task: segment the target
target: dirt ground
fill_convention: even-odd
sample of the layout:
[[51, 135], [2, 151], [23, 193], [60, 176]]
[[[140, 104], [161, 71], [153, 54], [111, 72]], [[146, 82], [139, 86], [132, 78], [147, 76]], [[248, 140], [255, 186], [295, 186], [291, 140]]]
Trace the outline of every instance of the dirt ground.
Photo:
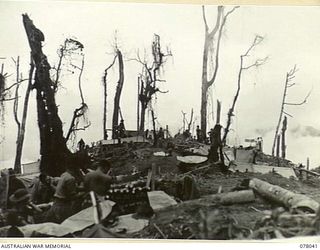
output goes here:
[[[254, 202], [250, 203], [233, 205], [228, 206], [206, 201], [198, 202], [180, 202], [175, 206], [168, 207], [156, 212], [151, 219], [148, 227], [141, 231], [126, 237], [142, 238], [193, 239], [237, 239], [246, 238], [254, 230], [257, 223], [266, 213], [271, 211], [279, 205], [257, 198]], [[297, 193], [306, 195], [320, 202], [320, 191], [319, 193], [320, 181], [317, 179], [311, 179], [303, 181], [296, 179], [291, 179], [285, 178], [275, 173], [262, 174], [254, 173], [233, 173], [231, 172], [223, 173], [217, 167], [211, 166], [211, 167], [192, 175], [200, 192], [201, 197], [212, 194], [216, 194], [220, 188], [224, 193], [232, 191], [242, 183], [245, 179], [257, 178]], [[154, 156], [153, 153], [164, 150], [160, 148], [145, 147], [133, 150], [129, 153], [121, 156], [122, 158], [114, 168], [115, 174], [127, 174], [135, 169], [139, 171], [142, 175], [146, 175], [153, 162], [158, 168], [158, 180], [163, 183], [173, 183], [184, 176], [179, 167], [176, 159], [177, 151], [171, 156]], [[165, 191], [170, 195], [174, 196], [174, 191], [170, 192], [170, 188], [157, 185], [158, 189]], [[206, 164], [202, 164], [193, 167], [196, 168]]]

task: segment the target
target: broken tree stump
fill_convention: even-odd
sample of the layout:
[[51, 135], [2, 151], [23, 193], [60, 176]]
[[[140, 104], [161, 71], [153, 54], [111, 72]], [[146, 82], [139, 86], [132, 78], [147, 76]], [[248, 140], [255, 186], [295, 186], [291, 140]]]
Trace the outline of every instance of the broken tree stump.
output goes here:
[[285, 189], [280, 187], [261, 180], [256, 178], [249, 181], [249, 187], [256, 191], [260, 195], [271, 201], [278, 203], [289, 209], [295, 209], [308, 210], [314, 213], [318, 211], [319, 207], [319, 203], [312, 199], [306, 196], [301, 194], [297, 194]]

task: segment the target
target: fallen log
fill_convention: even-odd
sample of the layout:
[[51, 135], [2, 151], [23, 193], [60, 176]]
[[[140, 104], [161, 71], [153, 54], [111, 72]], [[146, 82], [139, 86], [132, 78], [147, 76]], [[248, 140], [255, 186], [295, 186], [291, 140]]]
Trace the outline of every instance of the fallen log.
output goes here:
[[246, 203], [254, 202], [255, 200], [255, 195], [253, 191], [251, 190], [242, 190], [240, 191], [236, 191], [232, 192], [215, 194], [209, 195], [204, 196], [199, 199], [192, 200], [184, 202], [183, 204], [186, 205], [190, 205], [195, 204], [208, 206], [206, 205], [210, 204], [215, 203], [223, 205], [239, 204]]
[[249, 181], [249, 187], [256, 191], [259, 195], [279, 204], [280, 204], [289, 209], [302, 209], [303, 211], [308, 210], [314, 213], [318, 211], [319, 207], [319, 203], [312, 199], [306, 196], [301, 194], [297, 194], [285, 189], [280, 187], [255, 178]]
[[[241, 191], [232, 192], [226, 193], [222, 193], [215, 195], [219, 200], [220, 198], [220, 203], [225, 205], [236, 204], [247, 203], [252, 202], [255, 200], [255, 196], [254, 192], [251, 191], [253, 190], [243, 190]], [[215, 196], [211, 196], [212, 199]]]
[[311, 171], [306, 169], [300, 168], [293, 168], [296, 170], [300, 172], [305, 172], [314, 176], [319, 177], [320, 177], [320, 174], [316, 172]]

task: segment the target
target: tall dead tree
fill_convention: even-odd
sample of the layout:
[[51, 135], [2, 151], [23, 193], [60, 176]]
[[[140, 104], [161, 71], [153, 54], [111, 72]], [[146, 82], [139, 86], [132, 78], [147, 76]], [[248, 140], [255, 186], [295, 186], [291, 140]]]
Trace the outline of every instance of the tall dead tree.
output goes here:
[[285, 135], [287, 128], [287, 116], [285, 116], [283, 120], [282, 126], [281, 141], [281, 156], [284, 160], [286, 157], [286, 144]]
[[[209, 88], [214, 84], [218, 71], [219, 65], [219, 58], [220, 46], [223, 30], [227, 20], [228, 16], [234, 12], [237, 7], [235, 7], [229, 11], [224, 15], [224, 6], [217, 6], [217, 16], [215, 25], [211, 31], [207, 22], [205, 11], [205, 7], [202, 5], [202, 11], [205, 28], [205, 37], [203, 54], [202, 73], [202, 80], [201, 103], [201, 109], [200, 113], [201, 117], [201, 130], [203, 135], [205, 136], [207, 131], [207, 112], [208, 92]], [[212, 72], [209, 78], [208, 70], [211, 66]]]
[[157, 93], [168, 93], [160, 90], [157, 86], [159, 82], [164, 82], [166, 81], [160, 78], [160, 68], [166, 63], [165, 57], [172, 56], [171, 52], [169, 50], [166, 55], [162, 51], [160, 40], [160, 36], [154, 33], [154, 38], [152, 44], [152, 55], [153, 61], [149, 66], [146, 60], [142, 61], [138, 53], [137, 59], [133, 59], [143, 65], [142, 72], [139, 77], [140, 91], [139, 96], [139, 100], [141, 107], [140, 112], [140, 131], [143, 132], [145, 127], [145, 117], [146, 111], [153, 97]]
[[[17, 138], [16, 145], [18, 142], [18, 140], [20, 132], [21, 125], [20, 121], [18, 117], [18, 105], [19, 99], [18, 101], [19, 96], [19, 92], [20, 84], [17, 84], [15, 90], [15, 97], [14, 101], [13, 108], [14, 119], [17, 125]], [[13, 61], [16, 67], [16, 82], [19, 82], [20, 78], [20, 57], [18, 56], [16, 60], [12, 58]], [[21, 171], [21, 167], [19, 163], [19, 166], [14, 165], [15, 171], [18, 173], [22, 172]]]
[[295, 75], [298, 70], [296, 66], [296, 65], [288, 72], [287, 72], [284, 86], [284, 90], [282, 98], [282, 102], [280, 108], [280, 113], [278, 121], [275, 132], [275, 134], [272, 147], [272, 156], [274, 156], [277, 138], [279, 134], [279, 130], [283, 115], [288, 115], [286, 116], [292, 117], [292, 115], [288, 113], [285, 109], [285, 107], [290, 106], [299, 106], [304, 104], [308, 101], [307, 100], [311, 93], [311, 89], [309, 92], [301, 102], [287, 102], [286, 100], [288, 93], [289, 88], [290, 88], [296, 85], [296, 83], [292, 82], [295, 77]]
[[241, 82], [242, 74], [244, 71], [249, 69], [253, 67], [258, 67], [262, 65], [266, 62], [267, 58], [267, 57], [262, 59], [258, 59], [253, 63], [248, 66], [244, 66], [244, 59], [250, 56], [250, 52], [258, 45], [263, 41], [263, 37], [259, 36], [256, 36], [254, 40], [248, 49], [244, 54], [240, 56], [240, 66], [238, 74], [237, 85], [237, 90], [233, 100], [232, 105], [229, 110], [228, 113], [227, 123], [225, 128], [224, 133], [222, 140], [222, 143], [225, 145], [227, 137], [228, 134], [230, 129], [232, 117], [234, 116], [234, 112], [235, 106], [239, 96], [241, 87]]
[[[23, 108], [23, 112], [21, 120], [21, 124], [18, 120], [18, 114], [17, 116], [18, 107], [18, 94], [16, 91], [16, 98], [14, 104], [14, 115], [18, 125], [18, 131], [16, 143], [16, 153], [15, 158], [14, 169], [16, 173], [21, 173], [21, 160], [24, 141], [26, 123], [28, 110], [28, 106], [30, 94], [32, 87], [32, 81], [34, 70], [34, 65], [33, 60], [31, 54], [30, 56], [30, 68], [29, 73], [28, 84], [25, 95]], [[21, 81], [20, 80], [18, 76], [19, 74], [19, 59], [17, 59], [17, 82]], [[18, 90], [18, 88], [19, 84], [18, 83], [16, 90]]]
[[104, 101], [103, 118], [103, 136], [104, 140], [107, 140], [107, 85], [108, 75], [108, 71], [114, 64], [117, 58], [117, 54], [116, 54], [111, 64], [105, 69], [103, 77], [104, 96]]
[[114, 140], [117, 136], [116, 135], [116, 129], [119, 123], [119, 119], [120, 103], [120, 99], [123, 86], [124, 82], [124, 68], [123, 57], [121, 51], [118, 49], [116, 49], [116, 56], [118, 60], [119, 77], [115, 95], [114, 100], [114, 106], [112, 124], [112, 137]]
[[69, 157], [71, 153], [67, 148], [65, 139], [63, 135], [62, 123], [58, 114], [58, 109], [55, 100], [54, 82], [51, 80], [49, 72], [51, 68], [46, 56], [42, 50], [42, 43], [45, 39], [43, 33], [34, 25], [32, 20], [28, 16], [27, 14], [23, 14], [23, 23], [27, 36], [33, 60], [35, 64], [35, 77], [33, 86], [36, 90], [38, 120], [38, 124], [40, 132], [40, 153], [41, 157], [40, 166], [40, 170], [52, 176], [59, 176], [65, 169], [65, 159]]

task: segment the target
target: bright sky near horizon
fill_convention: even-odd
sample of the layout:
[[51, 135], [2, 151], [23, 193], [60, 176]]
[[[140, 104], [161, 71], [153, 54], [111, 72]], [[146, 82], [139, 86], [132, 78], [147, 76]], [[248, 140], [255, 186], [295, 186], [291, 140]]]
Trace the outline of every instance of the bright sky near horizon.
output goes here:
[[[84, 44], [85, 64], [83, 75], [83, 86], [85, 98], [89, 108], [89, 118], [92, 124], [88, 130], [79, 132], [78, 139], [82, 138], [88, 143], [102, 139], [102, 122], [103, 100], [102, 76], [105, 68], [113, 61], [112, 46], [116, 30], [119, 45], [125, 56], [125, 81], [121, 101], [121, 108], [128, 129], [136, 129], [137, 76], [142, 67], [130, 59], [136, 56], [137, 50], [150, 55], [150, 47], [154, 33], [159, 34], [164, 48], [170, 47], [174, 58], [169, 58], [162, 73], [166, 82], [161, 84], [161, 89], [170, 91], [166, 94], [158, 94], [155, 107], [159, 127], [168, 124], [174, 135], [182, 126], [182, 110], [190, 115], [191, 107], [195, 112], [196, 124], [199, 124], [202, 57], [204, 38], [204, 27], [200, 5], [156, 4], [49, 1], [28, 2], [0, 1], [0, 28], [1, 32], [0, 49], [0, 63], [5, 63], [5, 71], [13, 75], [8, 78], [8, 84], [14, 82], [15, 67], [10, 57], [20, 56], [21, 70], [26, 78], [28, 73], [29, 57], [29, 48], [22, 22], [22, 14], [27, 12], [34, 23], [45, 34], [44, 50], [52, 67], [57, 64], [57, 49], [66, 37], [74, 37]], [[309, 156], [312, 168], [320, 165], [320, 119], [318, 115], [320, 108], [318, 96], [320, 92], [319, 60], [320, 52], [320, 7], [260, 6], [241, 6], [228, 19], [222, 41], [218, 76], [212, 91], [213, 109], [217, 98], [222, 101], [222, 125], [224, 125], [236, 89], [240, 55], [246, 51], [257, 34], [263, 36], [264, 40], [251, 54], [246, 63], [250, 64], [257, 58], [269, 57], [267, 63], [258, 68], [252, 68], [244, 73], [240, 95], [232, 125], [229, 144], [243, 144], [245, 138], [254, 138], [263, 135], [265, 152], [270, 153], [275, 129], [279, 114], [286, 73], [296, 64], [299, 70], [296, 74], [297, 85], [289, 90], [288, 102], [302, 101], [311, 88], [312, 92], [306, 105], [290, 107], [286, 110], [294, 116], [288, 120], [287, 148], [288, 158], [294, 162], [305, 162]], [[64, 124], [64, 132], [68, 128], [73, 111], [80, 103], [77, 85], [77, 76], [64, 71], [62, 81], [63, 87], [57, 95], [60, 116]], [[35, 93], [31, 94], [23, 156], [24, 161], [36, 160], [39, 156], [39, 145], [35, 97]], [[15, 154], [15, 143], [17, 130], [12, 113], [12, 103], [6, 103], [6, 126], [0, 128], [0, 135], [6, 138], [0, 145], [0, 162], [11, 162]], [[108, 91], [108, 121], [109, 127], [111, 122], [113, 97], [117, 79], [117, 69], [111, 70]], [[216, 14], [216, 6], [208, 6], [206, 10], [209, 23], [213, 26]], [[147, 115], [147, 127], [151, 127], [151, 117]], [[19, 91], [24, 98], [25, 84]], [[211, 115], [209, 126], [213, 124]], [[209, 114], [212, 108], [210, 103]]]

